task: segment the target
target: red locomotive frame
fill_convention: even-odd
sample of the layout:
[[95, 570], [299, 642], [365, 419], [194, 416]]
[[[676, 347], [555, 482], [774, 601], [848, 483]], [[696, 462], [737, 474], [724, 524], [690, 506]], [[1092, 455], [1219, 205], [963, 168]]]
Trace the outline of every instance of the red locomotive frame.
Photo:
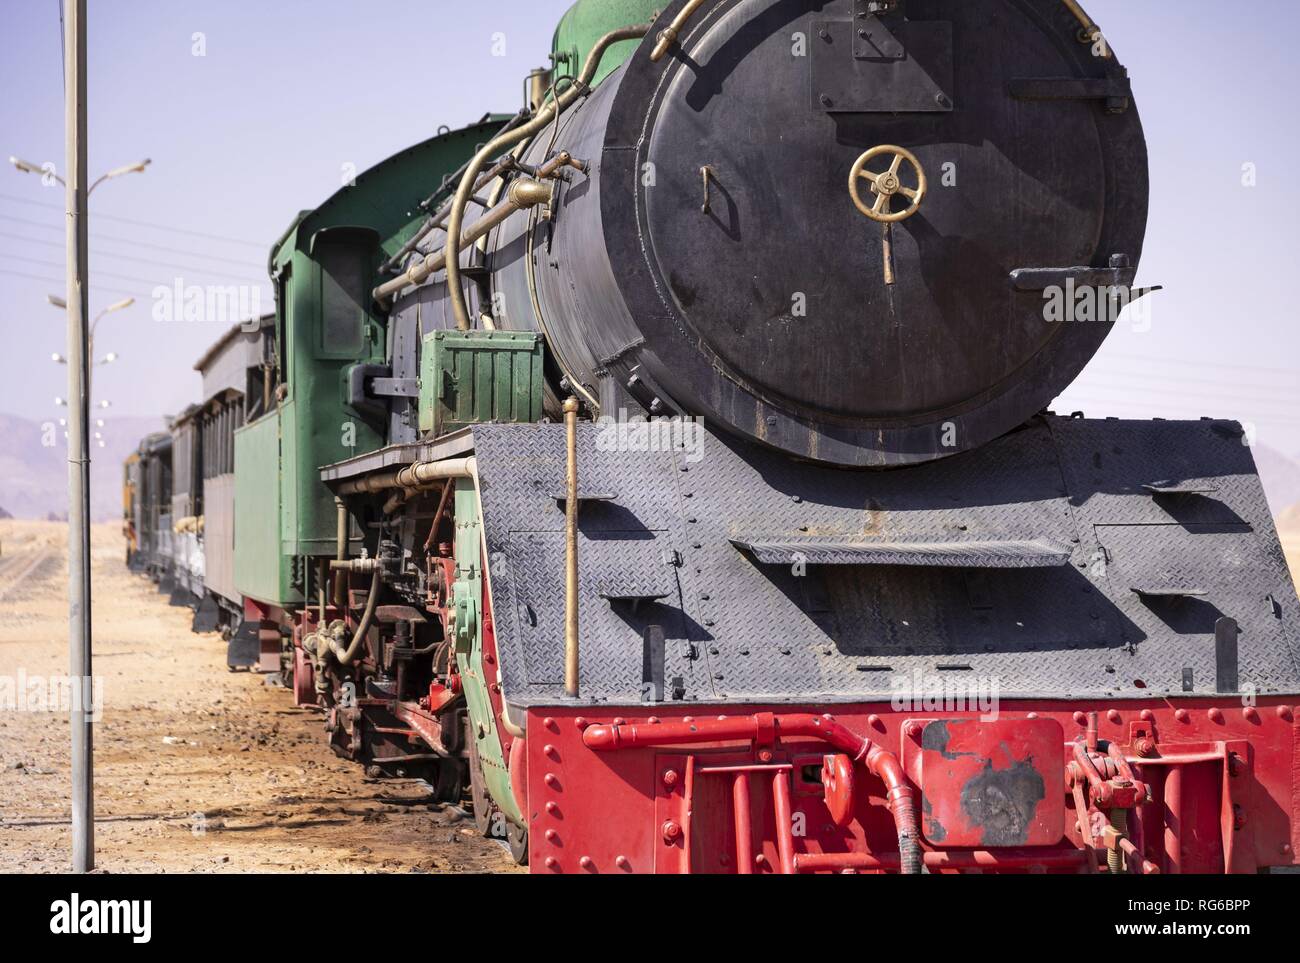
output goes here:
[[[842, 767], [854, 740], [893, 754], [915, 799], [923, 863], [930, 872], [981, 871], [1091, 872], [1105, 869], [1110, 853], [1123, 852], [1129, 873], [1247, 873], [1295, 862], [1300, 794], [1300, 731], [1292, 704], [1276, 698], [1243, 707], [1201, 698], [1183, 701], [1141, 700], [1075, 708], [1058, 702], [1022, 701], [1002, 705], [998, 720], [981, 727], [978, 713], [898, 713], [886, 705], [846, 705], [820, 716], [816, 707], [718, 707], [610, 713], [554, 707], [528, 711], [527, 795], [533, 872], [803, 873], [897, 871], [900, 861], [895, 819], [905, 796], [858, 760], [845, 787]], [[1052, 811], [1038, 835], [1060, 829], [1054, 844], [1031, 846], [943, 846], [924, 809], [960, 796], [963, 783], [942, 770], [926, 779], [922, 741], [927, 721], [975, 722], [966, 752], [979, 748], [982, 728], [987, 756], [965, 774], [970, 778], [1001, 764], [993, 757], [1017, 731], [1023, 736], [1003, 759], [1009, 764], [1040, 743], [1044, 728], [1063, 732], [1058, 757], [1031, 759], [1046, 786], [1039, 808]], [[1076, 813], [1083, 799], [1090, 839], [1080, 835]], [[1128, 831], [1121, 831], [1107, 813], [1125, 811]]]

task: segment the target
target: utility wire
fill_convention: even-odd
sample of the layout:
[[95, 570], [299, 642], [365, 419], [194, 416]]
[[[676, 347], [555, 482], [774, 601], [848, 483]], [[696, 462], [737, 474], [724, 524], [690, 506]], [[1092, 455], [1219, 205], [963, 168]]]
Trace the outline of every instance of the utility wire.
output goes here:
[[[96, 213], [93, 218], [160, 230], [229, 243], [245, 245], [269, 252], [271, 245], [264, 242], [257, 242], [226, 236], [194, 231], [153, 222], [137, 220], [108, 214]], [[62, 211], [64, 206], [45, 203], [22, 197], [0, 193], [0, 198], [39, 207]]]
[[[98, 276], [139, 283], [151, 286], [161, 286], [170, 288], [174, 285], [175, 279], [169, 279], [169, 283], [156, 279], [148, 279], [96, 270], [91, 273]], [[15, 255], [6, 254], [1, 256], [13, 260], [21, 261], [37, 265], [44, 268], [57, 267], [61, 265], [47, 261]], [[257, 281], [238, 281], [233, 278], [226, 278], [226, 280], [239, 284], [246, 284], [255, 286], [263, 284], [269, 286], [269, 280]], [[208, 277], [222, 277], [219, 275], [213, 275], [206, 272], [200, 272]]]
[[[93, 240], [110, 241], [182, 255], [198, 257], [206, 260], [226, 262], [265, 271], [266, 262], [255, 262], [208, 254], [203, 252], [179, 248], [169, 245], [142, 241], [123, 236], [91, 232], [89, 237]], [[62, 233], [64, 229], [62, 225], [50, 225], [15, 217], [10, 215], [0, 214], [0, 220], [3, 220]], [[62, 248], [65, 244], [61, 241], [50, 241], [22, 235], [0, 234], [2, 236], [23, 240], [29, 240], [34, 243], [51, 244]]]
[[[95, 260], [103, 258], [110, 258], [165, 267], [175, 268], [181, 270], [197, 271], [216, 276], [228, 276], [222, 273], [230, 269], [215, 270], [201, 265], [189, 265], [161, 260], [151, 257], [139, 257], [105, 251], [95, 251], [93, 256]], [[18, 237], [26, 243], [36, 243], [56, 247], [63, 246], [55, 242], [41, 241], [34, 239], [26, 239]], [[0, 232], [0, 238], [13, 238], [16, 236]], [[0, 256], [15, 256], [4, 252], [0, 251]], [[269, 283], [269, 279], [263, 278], [259, 283]], [[51, 261], [50, 266], [55, 266]]]

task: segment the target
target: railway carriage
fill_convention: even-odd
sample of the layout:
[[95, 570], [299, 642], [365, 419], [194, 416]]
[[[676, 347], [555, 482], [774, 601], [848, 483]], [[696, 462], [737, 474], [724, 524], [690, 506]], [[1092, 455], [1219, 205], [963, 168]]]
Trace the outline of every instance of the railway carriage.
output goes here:
[[203, 570], [194, 623], [195, 631], [221, 630], [229, 638], [243, 625], [243, 598], [236, 586], [234, 572], [235, 514], [235, 432], [250, 418], [256, 418], [274, 404], [273, 372], [276, 364], [269, 334], [275, 320], [272, 313], [236, 324], [195, 363], [194, 368], [201, 375], [203, 404], [196, 419], [202, 456], [196, 468], [195, 484], [201, 492], [202, 508], [198, 525], [202, 541]]
[[204, 593], [203, 503], [204, 499], [202, 466], [205, 452], [202, 445], [201, 424], [202, 409], [197, 405], [190, 405], [170, 422], [169, 431], [172, 438], [172, 462], [170, 503], [171, 535], [171, 586], [169, 604], [197, 608]]
[[[1074, 0], [781, 0], [579, 0], [556, 29], [550, 69], [533, 72], [523, 109], [436, 137], [380, 165], [292, 224], [270, 255], [277, 296], [265, 407], [235, 433], [234, 576], [262, 668], [280, 671], [299, 704], [321, 707], [331, 747], [377, 774], [424, 775], [445, 800], [468, 798], [481, 830], [502, 833], [534, 872], [1257, 872], [1296, 866], [1300, 841], [1299, 606], [1243, 430], [1235, 421], [1094, 421], [1047, 411], [1135, 301], [1148, 198], [1145, 138], [1129, 78], [1110, 42]], [[1067, 319], [1048, 310], [1069, 291]]]
[[171, 522], [172, 495], [171, 437], [169, 432], [155, 432], [145, 437], [134, 454], [128, 457], [124, 465], [124, 487], [125, 523], [128, 533], [128, 563], [132, 569], [146, 575], [159, 585], [159, 590], [171, 594], [173, 561]]

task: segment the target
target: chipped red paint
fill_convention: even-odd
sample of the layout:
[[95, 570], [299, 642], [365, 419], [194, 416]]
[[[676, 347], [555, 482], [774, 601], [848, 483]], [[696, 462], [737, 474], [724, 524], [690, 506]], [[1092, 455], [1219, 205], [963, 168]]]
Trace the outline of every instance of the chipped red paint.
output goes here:
[[[1108, 836], [1127, 857], [1129, 872], [1254, 872], [1265, 866], [1293, 866], [1300, 837], [1300, 734], [1292, 699], [1260, 699], [1253, 715], [1218, 699], [1187, 699], [1174, 706], [1154, 700], [1085, 706], [1030, 701], [1003, 704], [997, 721], [978, 725], [979, 713], [902, 713], [880, 704], [836, 706], [833, 721], [899, 757], [913, 793], [949, 808], [961, 797], [961, 774], [926, 759], [925, 732], [931, 722], [947, 722], [950, 751], [984, 749], [994, 772], [1029, 758], [1045, 785], [1023, 846], [976, 841], [977, 822], [949, 817], [947, 824], [966, 846], [922, 836], [923, 862], [931, 872], [986, 871], [1092, 872], [1106, 870], [1105, 815], [1086, 800], [1089, 840], [1082, 836], [1065, 770], [1094, 723], [1098, 757], [1119, 755], [1149, 791], [1130, 813], [1127, 832]], [[817, 707], [650, 707], [597, 710], [553, 706], [528, 710], [527, 799], [534, 872], [649, 873], [896, 872], [900, 848], [883, 781], [856, 763], [848, 824], [837, 826], [822, 778], [828, 743], [805, 734], [656, 745], [646, 733], [721, 719], [739, 722], [770, 712], [778, 716], [813, 715]], [[642, 733], [614, 748], [608, 727], [584, 742], [584, 729], [617, 723]], [[790, 833], [777, 832], [778, 814], [788, 804]], [[947, 770], [953, 786], [941, 785]]]
[[903, 759], [909, 776], [921, 791], [921, 827], [926, 840], [937, 846], [981, 848], [1055, 845], [1063, 838], [1065, 823], [1065, 796], [1060, 790], [1064, 774], [1060, 747], [1065, 743], [1061, 723], [1049, 718], [1003, 719], [985, 722], [978, 719], [934, 720], [919, 727], [905, 727]]

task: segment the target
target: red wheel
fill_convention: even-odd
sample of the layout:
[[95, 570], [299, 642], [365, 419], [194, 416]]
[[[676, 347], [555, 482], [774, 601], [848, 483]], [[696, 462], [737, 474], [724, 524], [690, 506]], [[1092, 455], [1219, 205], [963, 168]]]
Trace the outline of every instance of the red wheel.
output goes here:
[[301, 707], [313, 707], [317, 705], [317, 696], [315, 691], [314, 672], [313, 664], [301, 646], [295, 646], [294, 651], [293, 688], [295, 703]]

